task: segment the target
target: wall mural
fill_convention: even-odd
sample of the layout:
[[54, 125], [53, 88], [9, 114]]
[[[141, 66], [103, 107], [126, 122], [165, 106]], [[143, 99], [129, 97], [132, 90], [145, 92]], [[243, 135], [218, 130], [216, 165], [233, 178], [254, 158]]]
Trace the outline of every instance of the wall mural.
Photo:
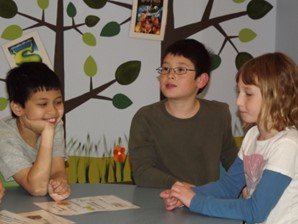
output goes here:
[[[14, 40], [24, 35], [23, 31], [34, 31], [38, 28], [47, 29], [55, 35], [53, 69], [58, 75], [63, 85], [63, 92], [65, 95], [65, 78], [67, 74], [65, 72], [65, 32], [74, 31], [81, 36], [82, 43], [77, 40], [77, 44], [84, 44], [89, 47], [96, 47], [99, 41], [97, 35], [87, 30], [97, 26], [101, 23], [101, 18], [95, 14], [85, 15], [85, 20], [79, 22], [76, 18], [80, 8], [76, 7], [77, 1], [69, 1], [57, 0], [56, 17], [56, 23], [49, 22], [46, 13], [49, 6], [54, 1], [44, 0], [37, 0], [36, 3], [41, 11], [39, 15], [26, 14], [22, 12], [22, 4], [12, 0], [0, 0], [0, 22], [4, 20], [13, 20], [15, 16], [21, 16], [33, 22], [28, 26], [23, 26], [16, 24], [6, 26], [1, 35], [1, 38], [8, 41]], [[179, 27], [175, 27], [174, 0], [168, 0], [167, 22], [163, 41], [159, 42], [162, 56], [167, 46], [177, 40], [190, 37], [195, 34], [212, 27], [223, 37], [223, 41], [220, 47], [212, 57], [212, 70], [216, 69], [222, 64], [221, 54], [223, 50], [229, 44], [236, 51], [235, 65], [238, 69], [244, 62], [253, 57], [253, 55], [246, 51], [240, 51], [235, 41], [246, 42], [252, 41], [257, 35], [252, 29], [246, 28], [241, 29], [238, 34], [230, 34], [222, 25], [222, 23], [235, 20], [241, 17], [246, 17], [252, 20], [258, 20], [263, 18], [273, 7], [268, 1], [262, 0], [252, 0], [248, 2], [246, 9], [242, 11], [229, 13], [215, 17], [211, 16], [215, 4], [215, 0], [208, 0], [203, 10], [203, 15], [200, 20]], [[68, 173], [70, 182], [73, 183], [77, 182], [82, 183], [89, 182], [93, 183], [120, 182], [127, 182], [131, 181], [131, 174], [127, 151], [120, 137], [116, 140], [112, 149], [107, 148], [106, 138], [101, 139], [97, 144], [91, 141], [89, 133], [85, 143], [72, 138], [67, 141], [67, 149], [70, 155], [68, 162]], [[127, 86], [136, 81], [140, 73], [142, 65], [141, 60], [135, 59], [121, 62], [118, 67], [114, 72], [114, 78], [96, 86], [93, 80], [97, 76], [99, 63], [94, 55], [90, 55], [86, 57], [82, 66], [86, 77], [90, 80], [88, 90], [74, 97], [65, 99], [65, 126], [67, 123], [67, 114], [85, 103], [91, 99], [95, 99], [100, 101], [110, 101], [115, 108], [124, 109], [130, 107], [133, 103], [129, 96], [121, 93], [115, 93], [112, 97], [100, 94], [114, 84]], [[112, 4], [118, 7], [131, 11], [132, 9], [132, 4], [111, 0], [82, 0], [91, 10], [104, 10], [107, 5]], [[130, 16], [122, 22], [108, 21], [103, 27], [100, 32], [99, 38], [110, 38], [119, 35], [121, 31], [121, 26], [130, 22], [131, 18]], [[5, 110], [8, 105], [6, 97], [0, 97], [0, 110]], [[103, 145], [105, 146], [102, 155], [98, 155], [99, 149]], [[241, 4], [246, 0], [232, 0], [236, 4]], [[90, 156], [91, 152], [95, 152], [98, 156]], [[0, 78], [0, 82], [5, 83], [5, 79]], [[151, 0], [151, 2], [155, 2], [159, 0]], [[69, 25], [65, 25], [66, 20]]]

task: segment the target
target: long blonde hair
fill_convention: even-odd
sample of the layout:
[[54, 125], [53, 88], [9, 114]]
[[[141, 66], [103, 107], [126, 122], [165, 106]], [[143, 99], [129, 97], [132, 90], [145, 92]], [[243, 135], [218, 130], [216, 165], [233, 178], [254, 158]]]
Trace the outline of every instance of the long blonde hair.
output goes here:
[[250, 60], [243, 65], [238, 72], [236, 78], [237, 84], [240, 79], [247, 85], [254, 85], [260, 88], [262, 96], [262, 105], [257, 124], [263, 126], [266, 130], [275, 129], [280, 131], [288, 127], [295, 126], [298, 130], [298, 70], [297, 66], [293, 60], [283, 53], [278, 52], [276, 53], [268, 53]]

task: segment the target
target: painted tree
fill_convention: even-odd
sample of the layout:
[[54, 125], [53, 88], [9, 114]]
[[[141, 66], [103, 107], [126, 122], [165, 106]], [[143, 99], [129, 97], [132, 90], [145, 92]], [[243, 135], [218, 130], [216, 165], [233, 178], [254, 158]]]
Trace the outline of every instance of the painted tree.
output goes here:
[[[175, 22], [174, 18], [174, 0], [169, 0], [168, 4], [167, 27], [166, 25], [165, 35], [164, 39], [161, 44], [161, 56], [165, 51], [166, 47], [177, 40], [187, 38], [194, 34], [202, 31], [210, 27], [214, 27], [224, 38], [223, 43], [217, 54], [213, 55], [212, 69], [216, 69], [220, 65], [221, 61], [220, 55], [226, 44], [229, 43], [231, 44], [237, 53], [235, 61], [236, 67], [238, 68], [246, 61], [252, 58], [251, 54], [247, 52], [239, 52], [236, 46], [233, 42], [233, 38], [238, 38], [242, 42], [248, 42], [252, 40], [256, 37], [256, 33], [253, 30], [246, 28], [241, 29], [238, 34], [234, 35], [230, 35], [222, 28], [221, 23], [236, 19], [240, 17], [247, 16], [251, 19], [256, 20], [263, 18], [273, 7], [270, 3], [264, 0], [251, 0], [248, 4], [246, 10], [238, 12], [228, 14], [217, 17], [211, 18], [211, 13], [213, 8], [214, 0], [209, 0], [206, 5], [202, 16], [201, 20], [184, 26], [175, 28], [174, 26]], [[236, 4], [240, 4], [246, 1], [244, 0], [233, 0]]]
[[[241, 17], [246, 16], [250, 19], [257, 20], [262, 18], [272, 9], [272, 5], [268, 2], [264, 0], [250, 0], [245, 11], [235, 12], [217, 17], [211, 18], [211, 13], [213, 8], [214, 0], [209, 0], [206, 4], [201, 20], [187, 25], [175, 28], [174, 4], [174, 0], [169, 0], [168, 5], [167, 24], [164, 39], [161, 43], [161, 56], [165, 51], [166, 47], [170, 44], [179, 39], [187, 38], [210, 27], [214, 27], [223, 37], [223, 42], [221, 47], [216, 54], [213, 55], [212, 65], [212, 69], [216, 69], [221, 63], [221, 59], [220, 54], [228, 42], [236, 50], [235, 64], [238, 69], [244, 62], [253, 57], [249, 52], [240, 52], [232, 40], [236, 38], [243, 42], [248, 42], [254, 39], [257, 34], [253, 30], [246, 28], [241, 29], [238, 34], [229, 35], [220, 24]], [[94, 27], [101, 19], [94, 15], [88, 15], [83, 23], [76, 23], [75, 19], [77, 12], [75, 5], [70, 1], [67, 6], [66, 12], [71, 21], [71, 25], [64, 26], [64, 7], [63, 0], [57, 0], [57, 13], [56, 24], [51, 24], [45, 21], [45, 11], [49, 5], [49, 0], [37, 0], [37, 3], [43, 13], [40, 19], [21, 12], [13, 0], [0, 0], [0, 17], [10, 19], [17, 15], [22, 16], [35, 22], [31, 27], [22, 28], [17, 25], [8, 26], [3, 32], [1, 37], [5, 39], [11, 40], [22, 36], [23, 31], [40, 27], [46, 27], [55, 33], [55, 42], [54, 69], [59, 76], [63, 84], [65, 75], [64, 68], [64, 33], [73, 30], [81, 34], [83, 40], [87, 45], [92, 46], [96, 45], [96, 37], [90, 32], [83, 33], [79, 30], [81, 26]], [[105, 96], [101, 96], [98, 94], [116, 82], [122, 85], [127, 85], [133, 82], [139, 75], [141, 65], [140, 61], [132, 61], [126, 62], [120, 65], [115, 73], [116, 78], [100, 86], [94, 88], [92, 78], [97, 74], [97, 64], [93, 57], [89, 56], [86, 60], [84, 66], [85, 73], [90, 79], [90, 86], [89, 91], [77, 97], [65, 101], [65, 113], [69, 112], [92, 98], [103, 100], [111, 100], [116, 108], [127, 108], [131, 103], [128, 97], [122, 94], [117, 94], [112, 98]], [[108, 3], [113, 4], [132, 10], [132, 5], [117, 1], [107, 0], [83, 0], [90, 8], [97, 9], [103, 8]], [[120, 26], [130, 21], [130, 17], [121, 23], [113, 21], [105, 25], [101, 32], [101, 37], [107, 37], [117, 35], [120, 31]], [[5, 98], [0, 98], [0, 109], [5, 108], [7, 103]], [[237, 5], [246, 1], [244, 0], [233, 0]]]
[[[85, 21], [81, 23], [77, 23], [75, 19], [77, 12], [75, 5], [71, 2], [68, 3], [65, 12], [64, 9], [64, 0], [57, 0], [56, 22], [54, 25], [46, 21], [46, 11], [49, 5], [49, 0], [37, 0], [37, 3], [41, 11], [41, 19], [28, 14], [23, 13], [18, 7], [15, 1], [11, 0], [0, 0], [0, 17], [7, 19], [11, 19], [17, 15], [24, 17], [34, 22], [34, 24], [28, 27], [21, 27], [17, 25], [10, 25], [1, 33], [1, 38], [8, 40], [13, 40], [22, 36], [24, 31], [38, 28], [39, 27], [45, 27], [55, 33], [54, 71], [56, 72], [60, 79], [62, 84], [63, 92], [64, 93], [65, 68], [64, 55], [64, 32], [74, 31], [78, 32], [82, 37], [83, 42], [89, 46], [96, 46], [96, 38], [92, 33], [88, 32], [83, 33], [80, 29], [82, 26], [92, 27], [96, 26], [100, 19], [100, 18], [94, 15], [90, 15], [86, 16]], [[135, 81], [139, 74], [141, 66], [141, 62], [137, 60], [125, 62], [118, 67], [115, 73], [115, 79], [96, 87], [93, 86], [93, 78], [97, 73], [97, 63], [93, 56], [89, 55], [84, 64], [84, 72], [90, 80], [90, 84], [89, 91], [81, 95], [65, 101], [65, 114], [91, 99], [110, 100], [116, 108], [122, 109], [126, 108], [132, 104], [131, 100], [125, 95], [120, 93], [116, 94], [111, 98], [106, 96], [104, 96], [98, 94], [116, 82], [121, 85], [128, 85]], [[103, 37], [109, 37], [117, 35], [120, 31], [120, 26], [129, 21], [129, 19], [121, 23], [113, 21], [106, 24], [101, 31], [100, 36]], [[84, 0], [87, 6], [94, 9], [99, 9], [105, 6], [108, 1], [99, 1]], [[4, 109], [7, 105], [7, 100], [3, 96], [0, 100], [0, 109]], [[112, 1], [108, 2], [110, 3], [131, 9], [131, 6], [126, 4]], [[69, 18], [69, 25], [64, 25], [64, 13], [66, 12]], [[27, 52], [22, 52], [25, 54], [31, 54]], [[5, 82], [2, 78], [0, 81]]]

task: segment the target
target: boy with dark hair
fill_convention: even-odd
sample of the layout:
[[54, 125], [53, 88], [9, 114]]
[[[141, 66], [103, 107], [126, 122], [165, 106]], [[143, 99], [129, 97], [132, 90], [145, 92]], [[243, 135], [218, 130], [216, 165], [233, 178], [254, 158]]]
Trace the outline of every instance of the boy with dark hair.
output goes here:
[[62, 118], [64, 111], [63, 99], [60, 86], [60, 82], [56, 74], [43, 63], [35, 62], [24, 63], [8, 72], [6, 82], [12, 116], [7, 117], [0, 120], [0, 171], [6, 180], [13, 179], [31, 194], [37, 196], [44, 195], [48, 193], [56, 202], [67, 198], [70, 194], [70, 189], [67, 180], [65, 168], [65, 149], [64, 132]]
[[201, 185], [218, 179], [220, 172], [220, 162], [227, 170], [236, 157], [238, 150], [235, 145], [231, 130], [231, 118], [228, 105], [220, 102], [206, 100], [197, 98], [197, 93], [206, 87], [209, 79], [211, 61], [210, 56], [204, 45], [197, 41], [192, 39], [186, 39], [174, 43], [168, 47], [163, 58], [162, 66], [158, 68], [160, 87], [161, 91], [166, 98], [165, 100], [141, 108], [135, 115], [132, 121], [130, 132], [129, 147], [134, 180], [138, 186], [165, 188], [171, 187], [175, 182], [180, 181], [193, 185]]

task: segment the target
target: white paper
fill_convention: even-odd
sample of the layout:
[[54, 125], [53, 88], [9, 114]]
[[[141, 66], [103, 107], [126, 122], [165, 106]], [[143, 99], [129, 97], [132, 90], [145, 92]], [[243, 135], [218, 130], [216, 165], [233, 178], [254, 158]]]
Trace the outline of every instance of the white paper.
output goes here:
[[21, 215], [10, 212], [6, 210], [2, 210], [1, 212], [0, 210], [0, 224], [12, 224], [10, 223], [17, 224], [38, 224], [38, 223], [32, 220], [21, 216]]
[[30, 219], [35, 221], [36, 223], [43, 224], [71, 224], [76, 223], [71, 221], [53, 214], [43, 210], [39, 210], [30, 212], [23, 213], [19, 213], [19, 215]]
[[35, 204], [44, 210], [48, 211], [55, 214], [68, 216], [69, 215], [76, 215], [94, 212], [103, 211], [113, 211], [129, 209], [135, 209], [139, 207], [131, 203], [113, 195], [103, 195], [105, 196], [100, 196], [88, 197], [78, 198], [67, 200], [60, 202], [43, 202], [33, 203]]

